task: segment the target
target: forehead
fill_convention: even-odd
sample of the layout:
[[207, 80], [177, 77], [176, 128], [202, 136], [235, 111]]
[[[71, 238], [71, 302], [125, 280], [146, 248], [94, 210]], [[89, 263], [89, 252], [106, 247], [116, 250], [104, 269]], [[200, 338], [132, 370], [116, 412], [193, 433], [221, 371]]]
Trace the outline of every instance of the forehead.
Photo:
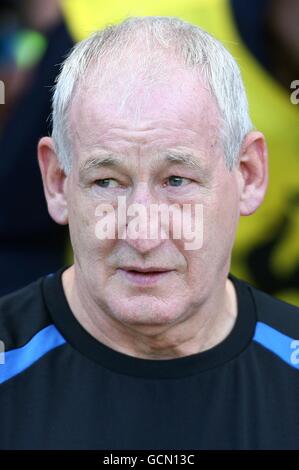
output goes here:
[[179, 66], [171, 66], [169, 70], [153, 80], [149, 73], [135, 76], [123, 71], [115, 77], [110, 77], [110, 83], [106, 74], [102, 77], [95, 73], [90, 73], [83, 86], [80, 86], [74, 96], [70, 112], [70, 123], [72, 141], [74, 153], [78, 153], [81, 162], [84, 154], [98, 146], [117, 153], [132, 154], [140, 154], [172, 147], [186, 147], [192, 150], [206, 151], [219, 140], [219, 114], [216, 102], [204, 80], [194, 73]]

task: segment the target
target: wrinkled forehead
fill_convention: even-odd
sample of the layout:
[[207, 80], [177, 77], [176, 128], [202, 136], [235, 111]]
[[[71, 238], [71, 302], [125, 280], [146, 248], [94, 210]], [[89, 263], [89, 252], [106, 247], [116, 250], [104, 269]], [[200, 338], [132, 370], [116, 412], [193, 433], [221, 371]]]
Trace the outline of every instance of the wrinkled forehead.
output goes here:
[[[118, 65], [91, 68], [81, 84], [77, 88], [73, 98], [70, 113], [70, 127], [73, 141], [77, 148], [99, 145], [118, 137], [120, 141], [123, 134], [130, 134], [129, 140], [142, 140], [146, 143], [155, 140], [155, 132], [157, 138], [169, 140], [179, 138], [181, 145], [188, 145], [190, 140], [194, 139], [196, 134], [208, 143], [219, 137], [220, 118], [217, 104], [203, 76], [188, 68], [177, 61], [169, 60], [169, 64], [159, 63], [158, 57], [153, 63], [138, 63], [134, 64], [132, 59]], [[144, 132], [147, 128], [151, 132]]]

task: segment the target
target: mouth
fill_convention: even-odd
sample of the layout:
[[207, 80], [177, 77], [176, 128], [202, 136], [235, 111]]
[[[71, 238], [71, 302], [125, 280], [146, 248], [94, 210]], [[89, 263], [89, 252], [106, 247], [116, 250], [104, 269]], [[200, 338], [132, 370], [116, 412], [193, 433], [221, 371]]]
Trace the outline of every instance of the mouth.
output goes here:
[[137, 267], [125, 267], [123, 268], [118, 268], [118, 270], [124, 277], [128, 282], [141, 286], [149, 286], [154, 285], [161, 281], [170, 274], [174, 270], [158, 267], [153, 267], [145, 269]]

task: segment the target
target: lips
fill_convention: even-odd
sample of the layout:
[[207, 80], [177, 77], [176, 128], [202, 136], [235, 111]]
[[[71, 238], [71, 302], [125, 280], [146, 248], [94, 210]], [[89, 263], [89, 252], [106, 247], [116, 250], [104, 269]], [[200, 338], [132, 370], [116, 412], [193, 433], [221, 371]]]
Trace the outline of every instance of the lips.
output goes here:
[[128, 282], [141, 286], [151, 286], [156, 284], [161, 281], [170, 274], [173, 270], [160, 267], [148, 267], [150, 268], [132, 267], [127, 267], [119, 268], [119, 272], [123, 275]]
[[145, 268], [134, 266], [127, 266], [119, 268], [122, 269], [126, 271], [132, 271], [142, 273], [149, 273], [162, 272], [166, 272], [171, 271], [171, 269], [166, 267], [151, 267]]

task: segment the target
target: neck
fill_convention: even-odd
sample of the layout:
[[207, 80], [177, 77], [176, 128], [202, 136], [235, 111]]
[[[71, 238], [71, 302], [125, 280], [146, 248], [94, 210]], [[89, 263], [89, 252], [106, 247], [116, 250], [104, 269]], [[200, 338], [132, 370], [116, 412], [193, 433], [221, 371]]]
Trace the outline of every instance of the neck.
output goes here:
[[74, 315], [83, 328], [96, 339], [111, 348], [125, 354], [146, 359], [169, 359], [198, 353], [214, 347], [228, 336], [234, 325], [237, 314], [237, 300], [234, 286], [229, 279], [224, 279], [223, 284], [219, 286], [218, 290], [213, 290], [213, 296], [205, 301], [201, 306], [184, 318], [181, 322], [174, 325], [158, 326], [143, 329], [125, 325], [117, 320], [113, 316], [96, 305], [86, 292], [81, 292], [80, 283], [76, 277], [73, 265], [63, 273], [62, 281], [65, 294], [70, 307]]

